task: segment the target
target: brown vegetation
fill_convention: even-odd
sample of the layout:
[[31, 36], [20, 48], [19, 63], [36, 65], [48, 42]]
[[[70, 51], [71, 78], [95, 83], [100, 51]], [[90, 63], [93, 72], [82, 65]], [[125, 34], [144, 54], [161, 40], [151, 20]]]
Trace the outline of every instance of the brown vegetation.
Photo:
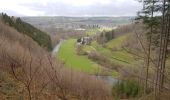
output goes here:
[[103, 66], [111, 71], [112, 70], [120, 71], [118, 70], [121, 69], [122, 66], [117, 64], [115, 64], [108, 58], [96, 52], [91, 52], [88, 54], [88, 58], [91, 59], [96, 62], [102, 66]]
[[129, 24], [121, 26], [116, 29], [115, 30], [115, 37], [116, 37], [120, 36], [124, 34], [131, 33], [134, 31], [134, 25], [136, 24], [133, 23], [131, 24]]
[[[12, 84], [18, 86], [19, 86], [14, 92], [18, 93], [16, 94], [11, 94], [7, 96], [9, 99], [9, 96], [14, 98], [15, 97], [19, 96], [25, 100], [25, 99], [34, 100], [40, 99], [41, 100], [72, 100], [107, 100], [111, 99], [110, 89], [111, 88], [107, 86], [102, 82], [94, 77], [68, 69], [65, 68], [64, 65], [55, 59], [51, 58], [51, 56], [48, 52], [44, 50], [36, 43], [30, 38], [22, 34], [21, 34], [12, 28], [9, 27], [0, 22], [0, 70], [7, 74], [7, 76], [1, 76], [4, 77], [11, 77], [11, 80], [14, 81]], [[3, 87], [3, 80], [0, 79], [0, 86]], [[2, 98], [6, 93], [4, 94], [0, 89], [0, 98], [2, 94]], [[17, 90], [21, 90], [22, 91], [17, 91]]]

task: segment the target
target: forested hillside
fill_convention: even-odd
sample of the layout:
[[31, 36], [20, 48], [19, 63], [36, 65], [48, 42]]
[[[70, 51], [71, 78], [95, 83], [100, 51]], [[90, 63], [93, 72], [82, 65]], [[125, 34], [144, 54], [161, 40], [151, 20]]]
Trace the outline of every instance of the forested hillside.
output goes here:
[[19, 32], [24, 34], [30, 37], [35, 41], [42, 47], [47, 48], [49, 50], [51, 50], [52, 49], [51, 40], [50, 36], [47, 34], [38, 29], [27, 23], [23, 21], [19, 18], [13, 17], [11, 17], [6, 14], [2, 13], [0, 19], [1, 17], [1, 21], [10, 26], [14, 28]]

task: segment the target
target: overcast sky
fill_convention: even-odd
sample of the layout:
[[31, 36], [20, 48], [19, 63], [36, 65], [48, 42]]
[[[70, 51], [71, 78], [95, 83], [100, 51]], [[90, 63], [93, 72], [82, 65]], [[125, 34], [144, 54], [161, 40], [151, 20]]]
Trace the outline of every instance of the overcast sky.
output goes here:
[[139, 3], [135, 0], [0, 0], [0, 12], [5, 12], [10, 15], [17, 16], [135, 16], [137, 11], [141, 9], [141, 4]]

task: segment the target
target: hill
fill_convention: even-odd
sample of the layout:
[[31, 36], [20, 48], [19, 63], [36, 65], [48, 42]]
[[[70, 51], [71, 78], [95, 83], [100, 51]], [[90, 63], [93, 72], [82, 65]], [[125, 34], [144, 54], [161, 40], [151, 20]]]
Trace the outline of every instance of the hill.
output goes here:
[[23, 21], [19, 18], [11, 17], [6, 14], [3, 14], [2, 12], [0, 19], [1, 17], [1, 21], [10, 26], [14, 28], [19, 32], [24, 34], [30, 37], [35, 41], [41, 46], [48, 49], [49, 50], [53, 49], [52, 48], [51, 39], [49, 35], [45, 33], [31, 25]]
[[53, 17], [22, 17], [22, 19], [35, 25], [38, 24], [40, 24], [41, 21], [41, 24], [47, 23], [47, 22], [55, 24], [53, 23], [72, 23], [70, 22], [77, 23], [88, 23], [86, 24], [90, 23], [94, 24], [101, 23], [99, 24], [104, 23], [105, 23], [109, 24], [107, 23], [118, 24], [126, 24], [130, 22], [133, 17], [70, 17], [60, 16], [57, 16]]
[[110, 94], [110, 87], [105, 85], [103, 82], [96, 78], [87, 74], [65, 68], [64, 64], [57, 60], [52, 58], [49, 52], [40, 47], [32, 38], [24, 34], [19, 33], [16, 29], [8, 25], [0, 22], [0, 99], [5, 100], [16, 100], [20, 99], [27, 100], [53, 100], [54, 98], [57, 100], [81, 100], [85, 98], [92, 100], [96, 100], [94, 99], [100, 100], [112, 98]]
[[[133, 19], [133, 17], [69, 17], [59, 16], [49, 17], [46, 16], [42, 17], [22, 17], [21, 19], [31, 24], [40, 29], [51, 33], [55, 33], [56, 31], [60, 29], [64, 29], [69, 30], [67, 29], [73, 30], [81, 28], [86, 29], [94, 27], [107, 28], [105, 27], [114, 28], [116, 26], [127, 24], [131, 22], [131, 19]], [[54, 31], [51, 31], [52, 30]]]

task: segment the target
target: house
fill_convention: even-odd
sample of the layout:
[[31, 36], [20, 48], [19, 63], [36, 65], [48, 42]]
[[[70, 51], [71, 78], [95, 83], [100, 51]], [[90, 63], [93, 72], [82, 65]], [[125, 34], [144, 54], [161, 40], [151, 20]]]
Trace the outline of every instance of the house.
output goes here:
[[89, 45], [91, 43], [92, 39], [93, 38], [91, 38], [87, 36], [88, 37], [84, 37], [77, 39], [77, 43], [83, 45]]

